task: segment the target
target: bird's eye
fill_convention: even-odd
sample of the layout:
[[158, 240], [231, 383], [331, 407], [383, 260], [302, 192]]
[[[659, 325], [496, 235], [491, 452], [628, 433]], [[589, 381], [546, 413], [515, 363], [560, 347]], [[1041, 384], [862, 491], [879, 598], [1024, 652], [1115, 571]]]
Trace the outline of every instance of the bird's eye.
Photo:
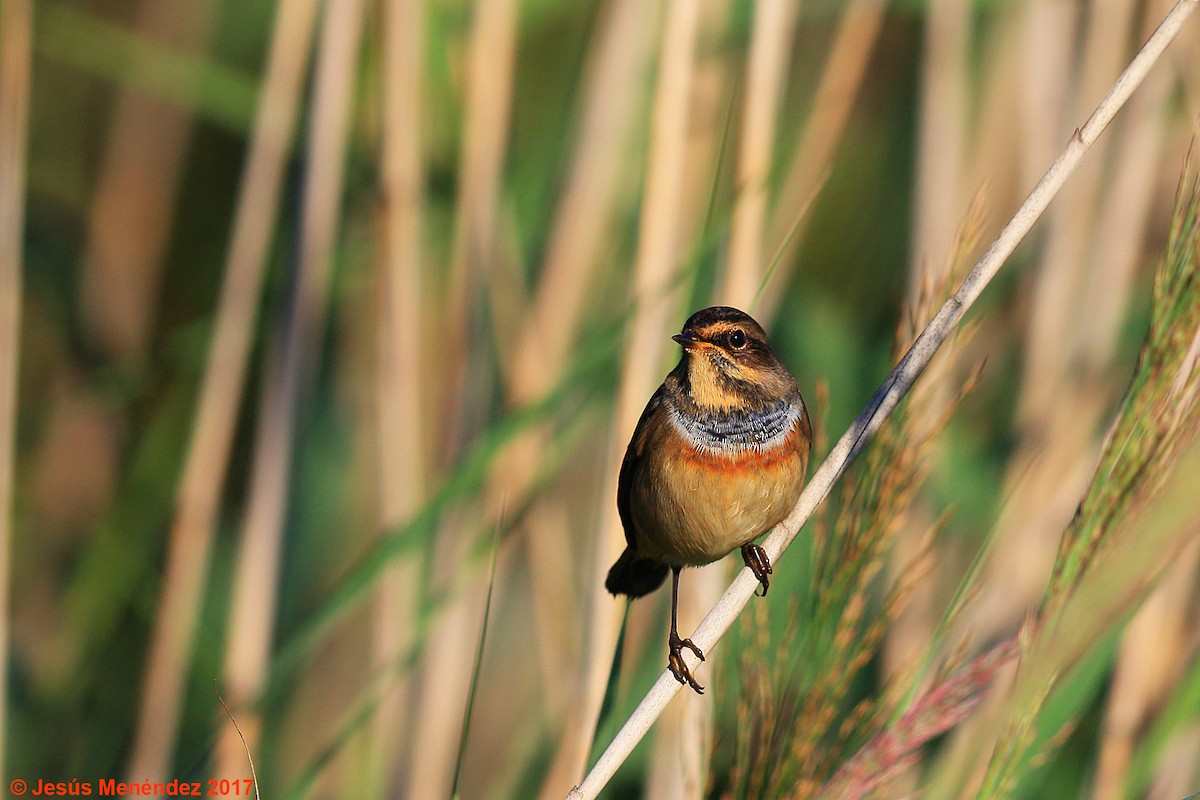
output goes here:
[[730, 347], [736, 350], [743, 349], [747, 343], [747, 338], [744, 332], [739, 329], [735, 329], [728, 334], [727, 340]]

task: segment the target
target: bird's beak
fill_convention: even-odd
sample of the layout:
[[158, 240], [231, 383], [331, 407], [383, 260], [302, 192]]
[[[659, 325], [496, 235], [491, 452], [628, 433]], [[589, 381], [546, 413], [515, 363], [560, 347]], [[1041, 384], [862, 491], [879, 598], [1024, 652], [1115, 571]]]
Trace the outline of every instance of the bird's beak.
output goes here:
[[681, 334], [676, 334], [671, 337], [674, 341], [682, 345], [685, 350], [691, 350], [704, 344], [703, 342], [690, 334], [680, 333]]

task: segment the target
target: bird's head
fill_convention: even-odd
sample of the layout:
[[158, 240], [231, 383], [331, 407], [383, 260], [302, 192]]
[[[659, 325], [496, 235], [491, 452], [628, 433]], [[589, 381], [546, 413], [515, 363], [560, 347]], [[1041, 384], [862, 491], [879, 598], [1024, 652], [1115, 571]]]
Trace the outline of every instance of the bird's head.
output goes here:
[[671, 337], [684, 348], [682, 364], [687, 390], [693, 401], [702, 406], [722, 410], [746, 410], [770, 405], [793, 395], [797, 390], [795, 379], [773, 351], [761, 326], [750, 316], [735, 308], [724, 306], [715, 306], [698, 311], [687, 320], [681, 332]]

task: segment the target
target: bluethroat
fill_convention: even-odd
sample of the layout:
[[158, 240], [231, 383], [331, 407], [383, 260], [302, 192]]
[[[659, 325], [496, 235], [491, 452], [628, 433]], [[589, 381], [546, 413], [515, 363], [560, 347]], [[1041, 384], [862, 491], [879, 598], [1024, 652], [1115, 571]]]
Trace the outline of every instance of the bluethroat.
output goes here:
[[772, 569], [766, 552], [753, 540], [779, 523], [795, 505], [805, 479], [812, 435], [810, 420], [795, 379], [772, 349], [761, 326], [744, 311], [717, 305], [694, 313], [673, 339], [683, 347], [682, 358], [648, 402], [625, 453], [618, 480], [617, 505], [628, 545], [608, 573], [605, 585], [609, 593], [637, 598], [653, 591], [672, 573], [671, 627], [669, 637], [669, 668], [678, 681], [704, 693], [681, 656], [685, 647], [703, 661], [704, 653], [689, 639], [681, 639], [677, 629], [678, 591], [681, 568], [712, 563], [738, 548], [766, 594]]

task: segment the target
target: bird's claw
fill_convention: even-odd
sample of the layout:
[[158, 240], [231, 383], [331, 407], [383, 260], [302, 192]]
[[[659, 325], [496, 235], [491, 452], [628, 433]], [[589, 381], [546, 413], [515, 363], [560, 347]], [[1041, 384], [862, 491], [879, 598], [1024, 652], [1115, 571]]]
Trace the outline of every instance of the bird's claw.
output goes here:
[[676, 635], [672, 635], [669, 639], [669, 668], [675, 678], [681, 684], [690, 686], [698, 694], [704, 694], [704, 687], [699, 684], [691, 673], [682, 656], [682, 651], [685, 647], [693, 652], [702, 663], [705, 659], [703, 652], [689, 639], [681, 639]]
[[765, 551], [760, 545], [749, 543], [741, 547], [744, 562], [751, 570], [760, 583], [762, 590], [761, 596], [765, 597], [769, 587], [769, 575], [773, 574], [773, 568]]

